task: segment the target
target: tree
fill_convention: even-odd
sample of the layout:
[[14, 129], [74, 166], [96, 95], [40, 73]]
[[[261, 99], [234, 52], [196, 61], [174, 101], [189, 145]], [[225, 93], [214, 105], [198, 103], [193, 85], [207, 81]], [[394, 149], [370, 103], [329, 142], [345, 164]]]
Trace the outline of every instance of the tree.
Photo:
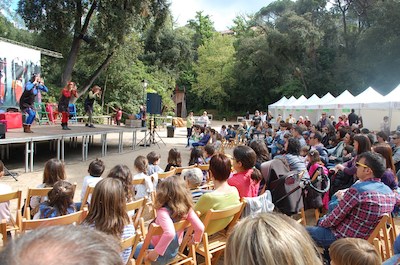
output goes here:
[[205, 44], [199, 47], [198, 53], [199, 57], [198, 61], [194, 67], [194, 69], [197, 75], [197, 83], [194, 84], [192, 88], [192, 92], [202, 99], [203, 103], [209, 106], [216, 107], [221, 110], [225, 107], [225, 102], [227, 102], [229, 90], [233, 84], [232, 72], [234, 63], [234, 56], [233, 38], [230, 36], [223, 36], [217, 33], [216, 33], [213, 38], [209, 39]]
[[139, 29], [144, 26], [146, 21], [150, 21], [150, 19], [164, 16], [164, 12], [168, 12], [168, 6], [164, 0], [156, 1], [145, 0], [137, 1], [120, 1], [106, 0], [102, 1], [96, 0], [91, 1], [85, 0], [40, 0], [36, 1], [24, 0], [20, 0], [18, 4], [18, 10], [25, 22], [28, 29], [39, 32], [45, 38], [52, 38], [54, 47], [47, 47], [56, 49], [61, 42], [60, 48], [69, 45], [68, 51], [62, 50], [62, 54], [67, 54], [64, 68], [61, 75], [61, 86], [64, 86], [71, 79], [74, 67], [78, 59], [81, 47], [83, 43], [87, 44], [93, 52], [103, 54], [102, 58], [98, 58], [97, 68], [82, 87], [81, 93], [84, 93], [105, 68], [109, 65], [119, 46], [124, 44], [127, 35], [135, 29]]
[[206, 41], [212, 38], [215, 31], [213, 24], [213, 23], [210, 18], [209, 15], [203, 15], [203, 11], [197, 11], [196, 14], [195, 19], [192, 19], [188, 21], [188, 27], [194, 30], [195, 31], [194, 38], [194, 48], [196, 49], [202, 45], [203, 45], [207, 42]]

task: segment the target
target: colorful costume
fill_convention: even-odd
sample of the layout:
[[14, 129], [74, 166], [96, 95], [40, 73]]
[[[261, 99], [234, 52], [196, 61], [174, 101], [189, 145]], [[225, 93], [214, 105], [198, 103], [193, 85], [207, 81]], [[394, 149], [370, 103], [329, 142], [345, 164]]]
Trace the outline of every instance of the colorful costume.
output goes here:
[[67, 85], [67, 87], [63, 88], [59, 102], [58, 106], [58, 110], [61, 114], [62, 112], [62, 123], [61, 125], [63, 130], [70, 130], [69, 126], [68, 128], [69, 112], [69, 105], [70, 99], [72, 96], [77, 97], [77, 91], [75, 90], [69, 90]]

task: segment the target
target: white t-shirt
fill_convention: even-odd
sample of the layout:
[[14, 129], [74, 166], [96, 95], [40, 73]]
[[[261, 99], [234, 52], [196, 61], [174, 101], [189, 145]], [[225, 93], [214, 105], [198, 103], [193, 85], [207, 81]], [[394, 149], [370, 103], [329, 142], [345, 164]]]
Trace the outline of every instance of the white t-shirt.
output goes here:
[[[143, 179], [145, 180], [145, 184], [143, 185], [144, 184], [135, 185], [134, 188], [135, 192], [135, 196], [134, 199], [137, 200], [145, 197], [149, 197], [150, 193], [154, 191], [155, 190], [155, 186], [156, 184], [152, 182], [151, 177], [143, 173], [137, 173], [133, 178], [134, 180]], [[158, 183], [158, 179], [157, 177], [157, 181]]]
[[[99, 181], [103, 179], [102, 177], [94, 177], [89, 175], [89, 176], [84, 177], [81, 194], [81, 201], [83, 200], [87, 189], [87, 187], [92, 187], [96, 186], [96, 185]], [[91, 197], [92, 195], [90, 194], [87, 201], [90, 205]], [[82, 203], [84, 203], [83, 201]]]
[[[10, 202], [2, 202], [4, 203], [0, 203], [0, 220], [6, 219], [8, 223], [11, 215], [9, 205], [10, 207]], [[8, 185], [0, 183], [0, 194], [4, 194], [12, 192], [12, 188]]]

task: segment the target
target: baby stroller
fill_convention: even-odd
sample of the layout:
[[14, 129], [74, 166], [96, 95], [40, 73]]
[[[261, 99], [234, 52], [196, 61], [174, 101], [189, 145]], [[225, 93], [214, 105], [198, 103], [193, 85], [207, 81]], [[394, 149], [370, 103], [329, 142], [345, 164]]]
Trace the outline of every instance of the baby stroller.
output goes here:
[[[314, 174], [311, 179], [303, 177], [304, 171], [291, 171], [285, 159], [281, 158], [275, 158], [275, 159], [265, 162], [261, 165], [261, 172], [263, 176], [264, 184], [263, 190], [271, 190], [272, 201], [280, 212], [290, 216], [299, 213], [304, 207], [303, 195], [305, 190], [315, 191], [317, 196], [319, 196], [322, 204], [322, 194], [328, 191], [330, 186], [330, 182], [328, 176], [321, 174]], [[309, 196], [309, 198], [313, 198], [313, 196]]]

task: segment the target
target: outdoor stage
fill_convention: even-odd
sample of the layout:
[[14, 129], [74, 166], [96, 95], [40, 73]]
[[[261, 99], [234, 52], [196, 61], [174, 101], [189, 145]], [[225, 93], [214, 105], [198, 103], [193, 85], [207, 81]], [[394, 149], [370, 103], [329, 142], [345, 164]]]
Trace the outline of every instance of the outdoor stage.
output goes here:
[[[64, 161], [65, 155], [65, 142], [69, 142], [70, 146], [77, 147], [81, 142], [82, 154], [82, 160], [86, 161], [88, 158], [89, 147], [95, 139], [95, 136], [100, 136], [101, 152], [101, 156], [106, 156], [108, 147], [107, 136], [111, 134], [118, 134], [118, 153], [123, 152], [124, 142], [124, 133], [131, 133], [132, 137], [130, 140], [132, 151], [141, 143], [146, 143], [147, 136], [148, 132], [147, 128], [133, 128], [122, 126], [118, 126], [102, 125], [96, 124], [96, 128], [85, 127], [84, 124], [77, 123], [69, 125], [72, 130], [62, 130], [59, 124], [55, 125], [38, 125], [32, 126], [33, 133], [23, 133], [23, 128], [13, 129], [9, 129], [6, 133], [6, 139], [0, 139], [0, 157], [3, 161], [10, 158], [10, 148], [18, 144], [25, 145], [25, 172], [33, 172], [34, 162], [34, 157], [36, 150], [37, 143], [45, 142], [49, 142], [49, 151], [55, 151], [58, 159]], [[137, 131], [144, 133], [144, 138], [138, 141]]]

